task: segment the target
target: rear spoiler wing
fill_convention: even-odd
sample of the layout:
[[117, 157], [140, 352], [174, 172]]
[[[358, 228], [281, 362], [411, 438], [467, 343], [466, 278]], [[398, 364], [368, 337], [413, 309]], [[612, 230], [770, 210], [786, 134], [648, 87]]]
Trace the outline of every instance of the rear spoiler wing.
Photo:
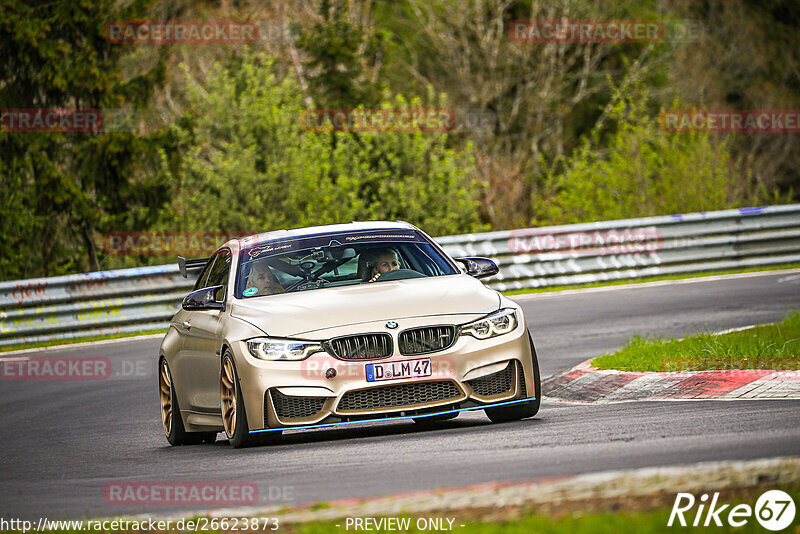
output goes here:
[[178, 256], [178, 264], [179, 270], [181, 274], [184, 278], [188, 278], [188, 271], [193, 270], [197, 270], [201, 269], [206, 265], [210, 258], [188, 260], [182, 256]]

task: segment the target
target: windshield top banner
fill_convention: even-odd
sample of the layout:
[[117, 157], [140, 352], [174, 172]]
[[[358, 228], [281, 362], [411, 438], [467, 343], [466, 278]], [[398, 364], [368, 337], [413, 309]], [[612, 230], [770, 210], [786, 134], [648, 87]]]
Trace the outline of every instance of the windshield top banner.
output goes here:
[[245, 247], [242, 252], [250, 260], [298, 250], [320, 247], [344, 247], [358, 243], [397, 241], [416, 242], [426, 242], [417, 232], [410, 230], [389, 229], [387, 230], [373, 230], [369, 231], [319, 235], [264, 242]]

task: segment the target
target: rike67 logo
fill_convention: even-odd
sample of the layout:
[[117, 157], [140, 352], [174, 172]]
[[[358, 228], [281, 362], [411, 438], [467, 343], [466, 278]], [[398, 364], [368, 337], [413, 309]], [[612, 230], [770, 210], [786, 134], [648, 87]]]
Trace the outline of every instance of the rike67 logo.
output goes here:
[[[713, 526], [722, 527], [725, 520], [731, 527], [742, 527], [754, 516], [762, 527], [771, 531], [780, 531], [792, 525], [796, 514], [795, 504], [791, 496], [781, 490], [770, 490], [761, 495], [757, 500], [754, 508], [747, 504], [739, 504], [732, 507], [728, 504], [718, 504], [719, 493], [715, 491], [709, 503], [709, 494], [703, 494], [698, 500], [691, 493], [678, 493], [674, 502], [667, 525], [671, 527], [676, 522], [682, 526], [704, 527]], [[698, 508], [694, 511], [696, 503]]]

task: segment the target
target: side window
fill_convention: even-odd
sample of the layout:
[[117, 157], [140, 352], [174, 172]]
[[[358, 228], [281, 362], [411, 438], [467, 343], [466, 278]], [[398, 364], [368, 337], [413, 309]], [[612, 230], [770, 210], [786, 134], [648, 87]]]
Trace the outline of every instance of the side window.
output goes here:
[[429, 276], [439, 276], [444, 274], [441, 268], [434, 258], [431, 257], [426, 250], [427, 246], [421, 246], [416, 244], [410, 247], [406, 247], [403, 252], [407, 254], [406, 262], [410, 265], [410, 268]]
[[231, 252], [227, 249], [223, 249], [215, 253], [216, 259], [210, 271], [205, 287], [210, 287], [218, 285], [224, 286], [218, 290], [215, 295], [215, 300], [222, 301], [224, 298], [228, 283], [228, 279], [231, 265]]
[[339, 266], [334, 273], [338, 276], [352, 278], [357, 278], [358, 264], [358, 258], [356, 257]]
[[217, 256], [216, 254], [210, 257], [201, 272], [198, 278], [194, 287], [194, 290], [198, 290], [209, 286], [205, 283], [207, 280], [213, 264]]
[[281, 286], [285, 288], [294, 283], [298, 280], [298, 278], [273, 268], [272, 272], [278, 280], [278, 282]]

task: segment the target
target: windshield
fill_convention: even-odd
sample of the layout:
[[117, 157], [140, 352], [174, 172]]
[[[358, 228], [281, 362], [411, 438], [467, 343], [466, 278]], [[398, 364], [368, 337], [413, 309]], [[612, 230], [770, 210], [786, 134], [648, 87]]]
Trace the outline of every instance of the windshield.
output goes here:
[[350, 285], [375, 283], [395, 280], [450, 275], [459, 273], [454, 266], [421, 233], [411, 230], [384, 230], [339, 234], [331, 234], [264, 242], [243, 249], [240, 256], [235, 293], [237, 298], [245, 298]]

